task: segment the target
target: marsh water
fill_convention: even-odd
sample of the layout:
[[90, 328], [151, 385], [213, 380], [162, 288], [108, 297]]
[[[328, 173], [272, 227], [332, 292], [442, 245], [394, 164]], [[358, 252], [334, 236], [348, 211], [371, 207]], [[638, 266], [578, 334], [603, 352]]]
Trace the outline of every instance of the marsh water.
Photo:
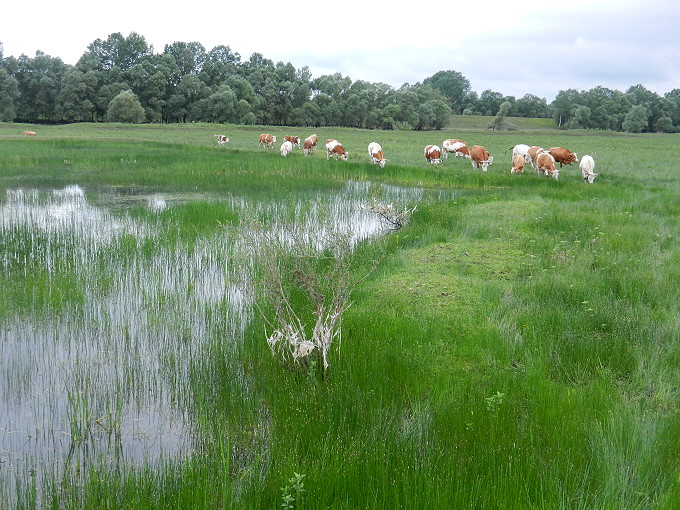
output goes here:
[[[169, 236], [169, 213], [191, 201], [209, 201], [243, 218], [279, 218], [285, 210], [301, 233], [322, 239], [328, 221], [347, 234], [350, 244], [380, 234], [386, 230], [379, 217], [363, 208], [375, 195], [401, 209], [423, 200], [423, 191], [352, 182], [339, 192], [259, 203], [244, 197], [170, 192], [159, 190], [84, 189], [76, 185], [54, 190], [12, 189], [0, 198], [0, 268], [6, 281], [23, 290], [22, 299], [0, 310], [0, 498], [10, 500], [16, 496], [16, 486], [37, 485], [94, 462], [108, 466], [151, 465], [191, 454], [195, 439], [195, 419], [186, 404], [191, 365], [209, 350], [213, 342], [238, 346], [252, 312], [251, 293], [244, 266], [250, 258], [238, 252], [232, 228], [214, 228], [187, 241], [181, 236]], [[191, 228], [179, 222], [177, 228]]]

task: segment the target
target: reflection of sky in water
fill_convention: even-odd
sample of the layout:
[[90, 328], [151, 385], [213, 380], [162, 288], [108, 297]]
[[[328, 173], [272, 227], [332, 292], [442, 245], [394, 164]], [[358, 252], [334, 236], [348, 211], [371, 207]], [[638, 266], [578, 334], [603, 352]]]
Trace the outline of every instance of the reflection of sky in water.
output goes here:
[[[22, 479], [28, 469], [57, 471], [75, 459], [95, 455], [107, 462], [155, 464], [163, 459], [191, 453], [191, 424], [181, 396], [190, 394], [187, 375], [192, 359], [202, 355], [214, 331], [227, 332], [226, 342], [238, 343], [251, 310], [242, 278], [231, 277], [240, 272], [231, 255], [234, 248], [225, 229], [195, 242], [190, 250], [181, 243], [168, 247], [159, 238], [161, 213], [186, 199], [182, 195], [157, 193], [125, 198], [125, 205], [145, 205], [154, 215], [145, 221], [130, 219], [117, 201], [116, 195], [97, 194], [98, 206], [91, 205], [80, 186], [72, 186], [51, 192], [9, 190], [0, 208], [0, 243], [8, 248], [0, 257], [0, 269], [11, 275], [30, 261], [31, 267], [41, 267], [51, 280], [60, 268], [75, 273], [82, 299], [66, 304], [59, 311], [4, 319], [0, 330], [0, 496], [14, 484], [14, 472]], [[380, 220], [360, 207], [370, 203], [372, 193], [380, 193], [383, 200], [406, 206], [423, 198], [418, 190], [404, 190], [350, 182], [342, 193], [315, 196], [297, 204], [276, 203], [258, 204], [236, 197], [221, 200], [245, 218], [293, 216], [295, 226], [311, 238], [323, 236], [323, 218], [330, 217], [334, 227], [347, 233], [353, 243], [381, 232]], [[155, 244], [152, 255], [121, 253], [116, 244], [123, 236]], [[212, 308], [220, 313], [205, 313]]]

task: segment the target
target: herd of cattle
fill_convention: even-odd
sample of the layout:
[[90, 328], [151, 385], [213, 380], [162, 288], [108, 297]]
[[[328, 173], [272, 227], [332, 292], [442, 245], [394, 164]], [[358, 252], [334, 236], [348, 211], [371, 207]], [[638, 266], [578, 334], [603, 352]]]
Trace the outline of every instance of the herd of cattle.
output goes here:
[[[512, 166], [510, 170], [512, 174], [524, 173], [525, 166], [530, 166], [540, 175], [549, 176], [558, 180], [561, 166], [578, 163], [584, 181], [592, 184], [598, 174], [594, 172], [595, 163], [592, 156], [584, 155], [579, 162], [577, 154], [563, 147], [552, 147], [547, 150], [541, 147], [519, 144], [512, 147]], [[449, 154], [470, 160], [474, 169], [488, 170], [494, 159], [482, 145], [469, 146], [465, 141], [454, 139], [447, 139], [442, 142], [441, 148], [437, 145], [429, 145], [424, 148], [424, 155], [427, 162], [435, 165], [442, 162], [442, 158], [448, 159]], [[285, 136], [280, 148], [281, 155], [285, 157], [296, 148], [302, 148], [305, 155], [313, 154], [319, 139], [317, 135], [313, 134], [302, 141], [298, 136]], [[349, 154], [336, 139], [328, 139], [325, 143], [327, 160], [333, 157], [347, 161]], [[368, 146], [368, 155], [372, 164], [378, 164], [383, 168], [388, 160], [384, 155], [382, 147], [376, 142], [371, 142]], [[259, 140], [259, 148], [273, 148], [278, 138], [270, 134], [261, 134]], [[214, 135], [220, 145], [227, 143], [230, 139], [222, 134]]]
[[[576, 153], [562, 147], [552, 147], [547, 150], [538, 146], [531, 146], [524, 144], [519, 144], [512, 147], [512, 166], [510, 172], [514, 174], [523, 173], [526, 165], [530, 165], [540, 175], [550, 176], [557, 180], [560, 172], [556, 165], [570, 165], [579, 161]], [[435, 145], [427, 145], [424, 149], [424, 155], [427, 162], [433, 164], [441, 163], [443, 155], [446, 160], [449, 154], [470, 159], [474, 169], [488, 170], [494, 159], [482, 145], [469, 146], [465, 141], [454, 139], [447, 139], [442, 142], [442, 147]], [[598, 174], [594, 172], [595, 163], [592, 156], [584, 154], [579, 164], [583, 180], [588, 183], [593, 183]], [[325, 143], [327, 160], [333, 157], [347, 161], [349, 154], [336, 139], [328, 139]], [[371, 163], [385, 167], [387, 160], [379, 143], [371, 142], [368, 146], [368, 153]], [[285, 157], [295, 149], [301, 147], [301, 138], [297, 136], [284, 136], [284, 140], [280, 147], [280, 154]], [[302, 147], [305, 155], [313, 154], [319, 140], [317, 134], [312, 134], [302, 142]], [[276, 136], [269, 134], [261, 134], [259, 140], [259, 148], [272, 148], [277, 141]], [[230, 139], [221, 133], [214, 136], [219, 145], [225, 145]], [[22, 134], [35, 137], [36, 132], [27, 130]]]

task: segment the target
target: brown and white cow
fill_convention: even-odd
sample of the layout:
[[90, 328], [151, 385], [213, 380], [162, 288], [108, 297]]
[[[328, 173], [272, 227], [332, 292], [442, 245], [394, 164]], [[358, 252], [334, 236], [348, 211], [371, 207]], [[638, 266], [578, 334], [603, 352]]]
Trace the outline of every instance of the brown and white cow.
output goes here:
[[368, 153], [372, 164], [379, 164], [383, 168], [385, 167], [387, 160], [384, 156], [382, 148], [379, 143], [375, 142], [371, 142], [368, 146]]
[[578, 158], [576, 153], [572, 152], [565, 148], [559, 147], [551, 147], [548, 152], [552, 155], [555, 160], [555, 162], [560, 163], [560, 168], [564, 164], [569, 165], [573, 162], [578, 162]]
[[326, 149], [327, 159], [329, 159], [333, 156], [335, 156], [336, 160], [341, 159], [347, 162], [349, 154], [336, 139], [327, 139], [325, 145]]
[[512, 163], [512, 167], [510, 171], [513, 174], [523, 173], [524, 171], [525, 159], [526, 155], [517, 154], [513, 156]]
[[290, 153], [292, 152], [293, 148], [293, 144], [291, 141], [287, 140], [282, 143], [280, 150], [281, 156], [285, 157]]
[[220, 145], [223, 145], [228, 142], [229, 142], [229, 138], [225, 135], [221, 134], [217, 134], [213, 136], [217, 139], [217, 143]]
[[588, 183], [593, 183], [595, 178], [598, 174], [594, 172], [595, 163], [593, 157], [589, 155], [584, 155], [581, 159], [579, 166], [582, 173], [583, 180]]
[[35, 131], [31, 131], [25, 130], [23, 133], [24, 135], [29, 136], [36, 136], [36, 132]]
[[274, 143], [276, 142], [276, 136], [272, 136], [271, 134], [261, 134], [260, 136], [259, 143], [259, 147], [272, 148]]
[[493, 157], [489, 155], [488, 151], [484, 147], [479, 145], [474, 145], [470, 150], [470, 156], [472, 164], [473, 169], [477, 169], [481, 167], [483, 171], [487, 171], [489, 166], [493, 161]]
[[527, 154], [530, 158], [531, 159], [530, 163], [534, 168], [537, 158], [538, 154], [544, 151], [544, 149], [538, 146], [532, 146], [528, 149]]
[[295, 147], [300, 148], [300, 138], [296, 136], [290, 136], [286, 135], [285, 137], [284, 135], [284, 141], [290, 141], [294, 149]]
[[555, 159], [548, 151], [544, 151], [538, 154], [536, 163], [538, 173], [543, 172], [544, 175], [553, 177], [557, 181], [559, 177], [559, 170], [555, 166]]
[[445, 158], [448, 159], [448, 153], [454, 153], [456, 157], [464, 157], [470, 160], [470, 155], [468, 145], [464, 141], [460, 140], [451, 139], [447, 139], [442, 142], [442, 152]]
[[318, 142], [318, 137], [316, 134], [312, 134], [304, 140], [303, 149], [305, 155], [308, 155], [312, 153]]
[[427, 145], [424, 150], [424, 154], [426, 161], [432, 164], [437, 164], [441, 163], [441, 150], [439, 146], [435, 145]]

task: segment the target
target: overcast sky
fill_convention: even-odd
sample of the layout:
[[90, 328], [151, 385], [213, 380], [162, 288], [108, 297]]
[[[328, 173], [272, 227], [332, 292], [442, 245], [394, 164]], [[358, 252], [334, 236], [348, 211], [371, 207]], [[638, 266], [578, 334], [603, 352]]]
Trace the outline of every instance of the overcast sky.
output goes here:
[[17, 2], [5, 1], [0, 13], [0, 35], [5, 57], [34, 56], [38, 50], [74, 65], [92, 42], [118, 32], [127, 37], [132, 31], [142, 35], [157, 54], [173, 42], [200, 42], [207, 51], [218, 45], [227, 45], [245, 61], [255, 51], [276, 62], [292, 63], [297, 69], [308, 66], [314, 78], [338, 72], [354, 81], [384, 82], [397, 88], [406, 83], [415, 84], [441, 70], [456, 70], [468, 79], [474, 92], [488, 90], [518, 97], [531, 93], [552, 102], [559, 90], [573, 89], [586, 90], [599, 86], [624, 91], [630, 86], [640, 84], [660, 95], [680, 87], [680, 0], [573, 0], [554, 2], [547, 0], [481, 0], [469, 2], [416, 2], [347, 0], [334, 2], [273, 2], [268, 0], [227, 2], [195, 0], [182, 4], [123, 0], [101, 5], [82, 0]]

